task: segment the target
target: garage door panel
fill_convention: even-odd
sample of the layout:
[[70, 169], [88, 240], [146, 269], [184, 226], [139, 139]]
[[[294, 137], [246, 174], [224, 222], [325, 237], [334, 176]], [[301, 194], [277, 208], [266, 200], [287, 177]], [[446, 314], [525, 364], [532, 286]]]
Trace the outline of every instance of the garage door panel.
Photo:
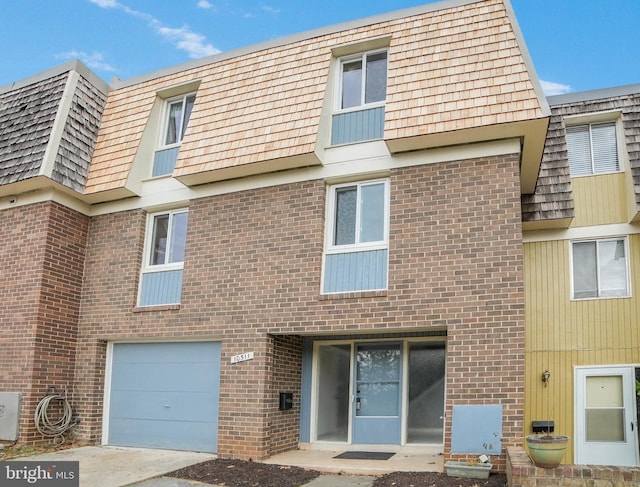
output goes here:
[[217, 425], [201, 422], [181, 422], [121, 419], [115, 419], [112, 426], [121, 433], [113, 440], [108, 443], [112, 445], [121, 446], [133, 446], [147, 448], [158, 448], [174, 450], [187, 450], [211, 452], [211, 439], [217, 437]]
[[108, 443], [112, 445], [217, 452], [217, 445], [220, 368], [220, 342], [186, 342], [164, 343], [113, 344], [113, 350], [108, 406]]
[[140, 419], [181, 421], [185, 420], [192, 421], [210, 421], [213, 413], [217, 412], [218, 402], [217, 394], [209, 393], [199, 393], [189, 394], [188, 400], [183, 393], [174, 392], [170, 393], [164, 392], [129, 391], [113, 391], [111, 397], [111, 417], [115, 419]]
[[178, 363], [127, 363], [115, 368], [112, 373], [112, 389], [117, 390], [175, 391], [191, 392], [205, 390], [212, 390], [216, 384], [216, 378], [219, 374], [219, 367], [214, 367], [214, 364]]
[[158, 362], [158, 356], [162, 357], [161, 362], [177, 362], [194, 363], [194, 357], [198, 357], [197, 363], [201, 363], [207, 361], [211, 363], [218, 363], [220, 359], [216, 355], [211, 346], [216, 344], [212, 342], [161, 342], [159, 343], [127, 343], [117, 344], [117, 348], [114, 351], [114, 357], [118, 362], [125, 363], [149, 363]]

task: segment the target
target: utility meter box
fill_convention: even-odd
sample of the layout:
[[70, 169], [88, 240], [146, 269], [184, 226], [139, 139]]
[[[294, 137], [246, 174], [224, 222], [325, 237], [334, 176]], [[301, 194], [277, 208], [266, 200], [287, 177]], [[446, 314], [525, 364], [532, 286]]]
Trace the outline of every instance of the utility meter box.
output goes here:
[[292, 409], [293, 405], [293, 393], [291, 392], [280, 392], [279, 397], [279, 409], [282, 410], [288, 410]]
[[16, 392], [0, 392], [0, 440], [9, 441], [16, 441], [18, 433], [19, 414], [20, 402], [20, 393]]

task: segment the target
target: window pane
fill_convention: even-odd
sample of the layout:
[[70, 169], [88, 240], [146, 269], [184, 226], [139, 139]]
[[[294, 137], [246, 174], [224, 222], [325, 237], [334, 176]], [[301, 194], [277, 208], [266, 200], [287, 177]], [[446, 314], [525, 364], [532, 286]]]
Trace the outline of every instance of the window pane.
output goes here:
[[624, 408], [623, 387], [623, 379], [622, 375], [612, 375], [610, 376], [590, 376], [586, 378], [586, 408]]
[[160, 265], [165, 264], [166, 249], [169, 217], [167, 213], [166, 215], [161, 215], [154, 217], [153, 224], [152, 246], [150, 260], [150, 265]]
[[185, 104], [185, 112], [184, 119], [182, 125], [181, 136], [180, 141], [183, 137], [188, 124], [193, 107], [195, 100], [195, 95], [191, 95], [186, 97]]
[[571, 176], [592, 174], [590, 142], [590, 133], [588, 124], [582, 126], [568, 127], [566, 131], [567, 148], [570, 167], [570, 172]]
[[348, 108], [361, 105], [362, 77], [362, 61], [356, 61], [343, 64], [342, 79], [342, 99], [341, 108]]
[[586, 424], [586, 441], [611, 442], [621, 442], [625, 441], [625, 433], [624, 428], [625, 424], [624, 409], [597, 409], [591, 410], [587, 409], [585, 412]]
[[336, 192], [336, 207], [335, 222], [334, 245], [355, 244], [356, 215], [356, 211], [357, 187], [340, 188]]
[[382, 52], [367, 56], [366, 64], [365, 97], [365, 103], [371, 103], [385, 100], [386, 96], [387, 72], [387, 52]]
[[379, 184], [362, 186], [361, 207], [360, 209], [361, 213], [361, 229], [360, 242], [375, 242], [384, 240], [384, 219], [385, 185], [382, 183]]
[[615, 123], [608, 123], [604, 124], [595, 124], [591, 126], [592, 131], [591, 135], [593, 151], [594, 173], [610, 172], [614, 172], [619, 170], [618, 156], [617, 151]]
[[360, 409], [356, 411], [357, 416], [397, 416], [399, 412], [399, 387], [401, 363], [400, 345], [379, 344], [381, 345], [359, 345], [356, 357], [356, 367], [357, 388], [356, 393], [360, 401]]
[[573, 244], [573, 269], [574, 291], [574, 298], [597, 297], [596, 251], [596, 242], [581, 242]]
[[624, 296], [628, 295], [627, 284], [627, 269], [624, 240], [600, 242], [598, 246], [598, 259], [600, 279], [600, 296]]
[[188, 212], [182, 212], [173, 214], [171, 240], [171, 245], [169, 251], [169, 263], [184, 262], [188, 216]]
[[167, 125], [167, 129], [165, 141], [165, 145], [168, 145], [176, 143], [179, 141], [178, 135], [180, 128], [180, 123], [182, 115], [182, 101], [173, 103], [169, 105]]
[[351, 345], [324, 345], [319, 348], [318, 355], [318, 402], [317, 425], [317, 439], [327, 441], [341, 441], [346, 442], [348, 438], [350, 391], [350, 367]]

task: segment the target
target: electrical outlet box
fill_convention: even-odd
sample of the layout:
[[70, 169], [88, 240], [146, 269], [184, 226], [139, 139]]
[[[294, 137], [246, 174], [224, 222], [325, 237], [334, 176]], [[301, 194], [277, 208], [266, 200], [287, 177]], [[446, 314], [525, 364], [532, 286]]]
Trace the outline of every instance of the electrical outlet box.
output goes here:
[[0, 440], [9, 441], [17, 441], [19, 419], [20, 399], [20, 393], [16, 392], [0, 392]]

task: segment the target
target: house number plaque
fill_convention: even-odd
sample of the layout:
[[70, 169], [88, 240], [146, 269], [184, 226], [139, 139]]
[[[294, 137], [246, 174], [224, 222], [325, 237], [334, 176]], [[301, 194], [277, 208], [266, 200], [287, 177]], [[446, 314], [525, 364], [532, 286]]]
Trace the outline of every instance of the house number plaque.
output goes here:
[[251, 360], [254, 358], [254, 352], [248, 352], [242, 354], [236, 355], [231, 357], [231, 364]]

